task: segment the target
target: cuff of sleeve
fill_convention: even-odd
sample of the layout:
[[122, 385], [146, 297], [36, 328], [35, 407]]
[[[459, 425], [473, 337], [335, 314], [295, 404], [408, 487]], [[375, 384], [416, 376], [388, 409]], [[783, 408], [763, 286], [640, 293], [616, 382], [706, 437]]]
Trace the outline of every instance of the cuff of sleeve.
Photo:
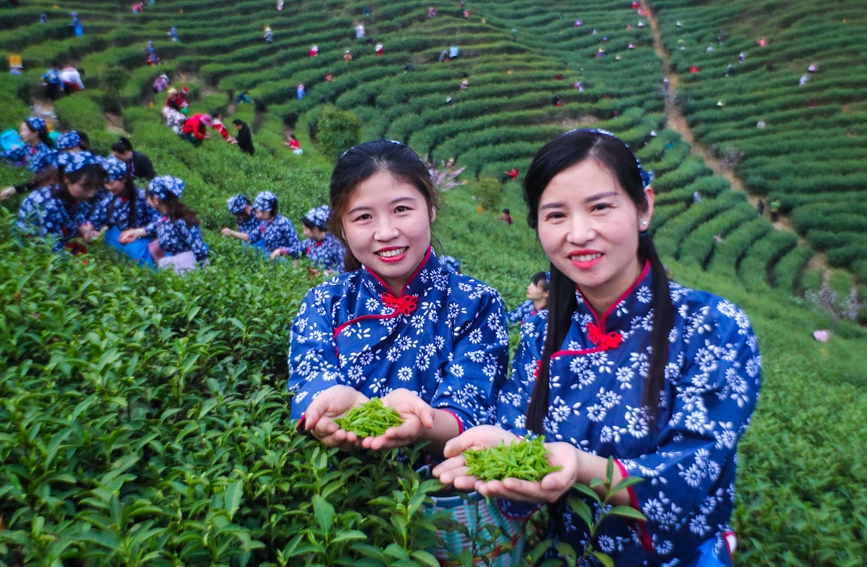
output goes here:
[[442, 408], [438, 408], [450, 414], [454, 417], [457, 422], [458, 426], [458, 433], [459, 435], [463, 433], [465, 428], [462, 419], [454, 412], [450, 410]]
[[[651, 538], [646, 528], [646, 522], [637, 519], [637, 530], [642, 546], [645, 551], [649, 552], [653, 550], [653, 546]], [[632, 486], [626, 488], [629, 495], [631, 506], [636, 510], [641, 511], [641, 508], [634, 490]], [[620, 471], [622, 478], [627, 478], [629, 475], [625, 468], [619, 460], [615, 459], [614, 462]]]
[[496, 502], [498, 508], [505, 517], [511, 520], [517, 520], [521, 521], [529, 519], [532, 515], [542, 507], [542, 503], [536, 503], [518, 502], [501, 499], [497, 499]]

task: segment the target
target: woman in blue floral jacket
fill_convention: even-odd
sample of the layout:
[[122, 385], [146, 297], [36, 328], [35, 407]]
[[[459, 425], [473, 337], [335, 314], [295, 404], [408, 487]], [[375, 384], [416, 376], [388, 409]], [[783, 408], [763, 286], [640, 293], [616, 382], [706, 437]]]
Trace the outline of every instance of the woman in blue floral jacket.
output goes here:
[[[346, 245], [346, 271], [309, 291], [291, 328], [289, 389], [294, 392], [292, 415], [306, 430], [324, 443], [346, 449], [361, 447], [378, 450], [428, 441], [427, 451], [441, 455], [443, 445], [466, 428], [494, 422], [497, 395], [505, 379], [508, 342], [504, 306], [498, 293], [488, 285], [444, 269], [430, 246], [430, 226], [435, 217], [436, 193], [425, 165], [409, 147], [394, 142], [376, 141], [353, 147], [339, 159], [331, 179], [331, 209], [335, 227]], [[387, 430], [383, 436], [362, 439], [338, 428], [333, 419], [376, 396], [402, 416], [404, 424]]]
[[[731, 565], [731, 552], [736, 541], [729, 526], [733, 503], [737, 444], [749, 423], [760, 385], [761, 360], [749, 321], [742, 311], [721, 297], [669, 283], [648, 231], [653, 209], [653, 190], [629, 149], [611, 133], [582, 129], [558, 137], [538, 152], [524, 181], [530, 219], [551, 262], [549, 311], [525, 319], [511, 378], [499, 395], [497, 427], [482, 427], [466, 432], [444, 449], [448, 460], [433, 471], [444, 482], [503, 499], [500, 508], [511, 514], [527, 513], [535, 503], [551, 502], [549, 536], [555, 543], [568, 543], [581, 554], [588, 537], [586, 524], [568, 503], [567, 497], [583, 497], [596, 515], [596, 502], [571, 488], [574, 483], [590, 484], [593, 478], [605, 478], [608, 457], [615, 459], [613, 484], [634, 475], [643, 481], [615, 492], [610, 503], [639, 509], [648, 520], [635, 523], [615, 516], [604, 520], [592, 545], [610, 556], [618, 567], [649, 565], [710, 566]], [[564, 467], [536, 483], [512, 479], [484, 483], [468, 475], [461, 452], [469, 448], [487, 447], [531, 433], [546, 435], [550, 464]]]
[[185, 185], [181, 179], [173, 176], [158, 176], [149, 183], [146, 195], [146, 202], [162, 215], [158, 220], [144, 227], [138, 228], [131, 228], [121, 233], [119, 243], [126, 244], [146, 236], [155, 237], [160, 247], [151, 246], [151, 254], [160, 268], [172, 268], [176, 273], [181, 274], [207, 263], [209, 249], [203, 238], [198, 219], [195, 214], [180, 201]]
[[343, 272], [345, 251], [341, 241], [328, 231], [328, 225], [330, 218], [330, 206], [324, 205], [310, 210], [302, 219], [302, 231], [306, 238], [301, 244], [302, 253], [306, 255], [309, 260], [327, 270], [339, 272]]

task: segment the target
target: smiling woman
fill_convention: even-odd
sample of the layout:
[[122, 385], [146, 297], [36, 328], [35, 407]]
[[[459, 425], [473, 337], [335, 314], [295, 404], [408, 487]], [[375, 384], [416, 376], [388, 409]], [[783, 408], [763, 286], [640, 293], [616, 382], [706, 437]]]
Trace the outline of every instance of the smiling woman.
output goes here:
[[[630, 475], [644, 481], [615, 491], [609, 503], [638, 509], [647, 519], [637, 523], [621, 518], [607, 518], [591, 544], [608, 554], [618, 567], [668, 563], [696, 567], [730, 565], [736, 539], [730, 530], [737, 441], [746, 429], [756, 402], [761, 374], [761, 361], [748, 319], [737, 307], [722, 298], [669, 283], [647, 228], [653, 212], [653, 193], [634, 156], [621, 140], [604, 131], [580, 130], [557, 137], [537, 153], [524, 181], [530, 220], [551, 263], [549, 310], [524, 319], [512, 375], [500, 394], [496, 427], [481, 425], [448, 442], [443, 454], [450, 458], [433, 471], [445, 483], [498, 498], [503, 512], [515, 517], [534, 509], [537, 502], [552, 502], [548, 538], [560, 543], [548, 553], [556, 557], [567, 543], [580, 553], [591, 537], [570, 502], [582, 497], [595, 518], [602, 511], [599, 500], [572, 488], [576, 482], [589, 486], [593, 478], [606, 478], [607, 458], [614, 457], [613, 487]], [[507, 478], [483, 482], [469, 474], [462, 452], [514, 442], [530, 433], [545, 434], [550, 466], [563, 468], [536, 482]]]
[[[292, 328], [289, 387], [294, 393], [292, 413], [309, 432], [326, 444], [349, 450], [359, 447], [380, 450], [428, 441], [426, 450], [437, 455], [447, 441], [468, 427], [493, 422], [497, 395], [505, 380], [508, 340], [502, 299], [492, 287], [443, 268], [431, 247], [431, 224], [435, 218], [436, 195], [427, 168], [409, 147], [394, 142], [376, 141], [353, 147], [339, 159], [331, 179], [332, 230], [347, 246], [345, 265], [349, 271], [309, 291]], [[388, 429], [383, 435], [363, 439], [338, 427], [334, 420], [376, 396], [400, 415], [404, 424]]]

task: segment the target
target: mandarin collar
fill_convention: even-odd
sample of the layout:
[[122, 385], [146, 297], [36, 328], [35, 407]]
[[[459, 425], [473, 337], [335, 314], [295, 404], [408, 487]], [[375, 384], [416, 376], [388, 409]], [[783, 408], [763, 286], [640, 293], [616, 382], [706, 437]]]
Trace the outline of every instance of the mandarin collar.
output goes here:
[[408, 280], [402, 290], [393, 290], [372, 270], [366, 266], [362, 266], [362, 278], [365, 285], [375, 293], [381, 296], [386, 293], [399, 298], [405, 295], [420, 295], [430, 284], [427, 278], [419, 278], [420, 274], [425, 270], [429, 271], [444, 270], [441, 265], [432, 247], [429, 248], [425, 256]]
[[619, 297], [605, 313], [596, 313], [583, 296], [579, 287], [576, 285], [576, 298], [577, 302], [576, 315], [586, 322], [593, 322], [603, 334], [615, 331], [629, 331], [632, 321], [637, 317], [645, 317], [650, 313], [652, 296], [651, 292], [652, 272], [649, 262], [646, 262], [641, 274], [625, 293]]

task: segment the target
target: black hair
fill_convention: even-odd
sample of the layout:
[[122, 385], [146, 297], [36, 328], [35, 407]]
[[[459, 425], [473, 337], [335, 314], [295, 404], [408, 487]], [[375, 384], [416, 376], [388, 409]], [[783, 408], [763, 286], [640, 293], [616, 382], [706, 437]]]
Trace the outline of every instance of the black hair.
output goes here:
[[424, 197], [429, 209], [437, 208], [438, 193], [431, 179], [430, 173], [417, 154], [409, 147], [400, 143], [383, 140], [376, 140], [357, 145], [346, 152], [339, 158], [332, 174], [330, 185], [331, 231], [342, 240], [346, 250], [344, 263], [345, 271], [360, 269], [361, 265], [351, 252], [349, 245], [345, 240], [342, 225], [343, 218], [347, 212], [355, 188], [381, 170], [389, 171], [396, 179], [414, 186]]
[[240, 127], [246, 127], [247, 125], [243, 120], [239, 119], [234, 119], [232, 123], [237, 126], [240, 125]]
[[[528, 225], [535, 230], [538, 226], [539, 202], [542, 194], [554, 176], [568, 168], [589, 159], [594, 159], [611, 172], [639, 211], [646, 211], [649, 205], [636, 159], [627, 146], [615, 136], [588, 130], [578, 130], [559, 136], [547, 144], [536, 154], [524, 180], [524, 197], [528, 207]], [[656, 416], [664, 383], [668, 352], [668, 339], [673, 320], [674, 312], [666, 271], [657, 253], [650, 232], [641, 232], [638, 241], [637, 257], [642, 264], [649, 261], [652, 269], [652, 290], [653, 330], [650, 339], [650, 353], [649, 368], [642, 391], [642, 402], [651, 416]], [[527, 414], [527, 428], [539, 434], [544, 433], [544, 419], [548, 413], [550, 384], [550, 359], [552, 354], [560, 350], [568, 332], [577, 303], [574, 282], [552, 264], [550, 270], [548, 310], [548, 327], [540, 365]]]
[[[177, 196], [170, 192], [168, 192], [165, 199], [159, 199], [165, 204], [168, 209], [168, 216], [173, 222], [179, 219], [184, 221], [188, 228], [201, 223], [193, 211], [186, 206]], [[148, 188], [147, 195], [153, 195]]]
[[548, 279], [548, 275], [545, 271], [540, 271], [533, 275], [531, 280], [532, 284], [539, 286], [544, 292], [550, 292]]
[[121, 137], [118, 142], [115, 142], [111, 147], [112, 152], [124, 153], [133, 151], [133, 147], [129, 139], [125, 137]]
[[505, 208], [501, 211], [506, 214], [510, 214], [510, 209], [506, 208]]
[[103, 166], [97, 163], [93, 163], [85, 166], [71, 173], [67, 174], [64, 172], [62, 167], [58, 169], [58, 182], [51, 191], [53, 195], [63, 201], [68, 210], [71, 212], [77, 211], [78, 203], [69, 192], [67, 182], [83, 185], [86, 189], [93, 190], [97, 190], [103, 186], [108, 177], [108, 175]]
[[[140, 204], [138, 201], [138, 192], [133, 178], [127, 175], [123, 178], [124, 186], [122, 196], [127, 199], [130, 209], [130, 217], [135, 219], [138, 215], [138, 207]], [[115, 199], [112, 199], [108, 207], [107, 218], [111, 219], [113, 215]]]
[[306, 217], [302, 217], [301, 221], [304, 227], [308, 228], [310, 230], [318, 229], [322, 230], [321, 228], [317, 226], [314, 222], [310, 220]]
[[90, 151], [91, 146], [90, 145], [90, 140], [88, 135], [84, 132], [80, 131], [76, 131], [80, 138], [80, 141], [78, 145], [81, 150], [86, 151]]

